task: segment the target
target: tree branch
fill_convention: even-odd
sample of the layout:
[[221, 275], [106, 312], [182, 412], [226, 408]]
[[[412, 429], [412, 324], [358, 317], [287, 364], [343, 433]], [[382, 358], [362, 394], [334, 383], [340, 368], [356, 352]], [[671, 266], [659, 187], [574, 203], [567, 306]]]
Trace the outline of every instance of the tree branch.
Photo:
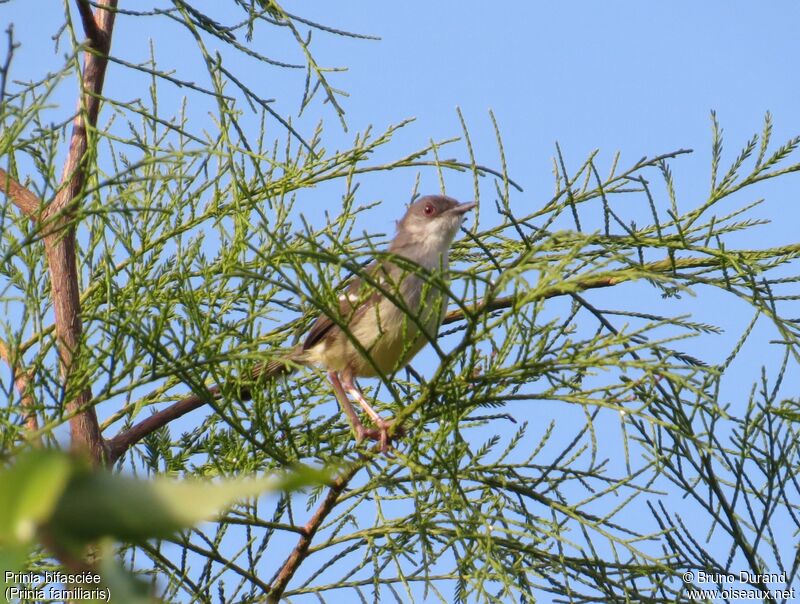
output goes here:
[[[548, 299], [581, 291], [614, 286], [638, 278], [633, 276], [620, 273], [619, 275], [609, 275], [563, 283], [545, 290], [538, 299]], [[465, 310], [457, 309], [448, 312], [443, 320], [442, 325], [454, 323], [464, 319], [468, 316], [473, 316], [485, 313], [512, 308], [518, 301], [517, 296], [512, 295], [492, 299], [484, 303], [470, 307]], [[674, 268], [679, 261], [666, 260], [644, 265], [643, 270], [655, 272], [665, 272]], [[688, 259], [697, 260], [705, 264], [692, 264], [692, 266], [714, 265], [718, 263], [712, 259]]]
[[[15, 385], [21, 397], [21, 405], [25, 411], [24, 418], [24, 423], [26, 427], [30, 432], [34, 432], [38, 431], [38, 422], [34, 408], [34, 400], [29, 389], [32, 379], [32, 374], [24, 369], [19, 368], [5, 343], [0, 339], [0, 358], [7, 363], [13, 374]], [[39, 440], [36, 444], [40, 444]]]
[[[193, 393], [152, 415], [114, 437], [108, 441], [110, 463], [114, 463], [132, 446], [146, 436], [177, 418], [205, 405], [210, 399]], [[469, 316], [513, 307], [517, 297], [509, 296], [492, 300], [488, 303], [476, 305], [465, 310], [461, 309], [452, 310], [446, 316], [442, 324], [448, 324], [460, 321]], [[627, 280], [609, 276], [554, 288], [544, 293], [543, 298], [549, 298], [569, 293], [573, 291], [612, 286]], [[274, 361], [262, 366], [258, 366], [253, 370], [252, 379], [268, 380], [291, 371], [291, 367], [280, 361]], [[240, 387], [238, 396], [247, 401], [252, 396], [248, 387]], [[218, 386], [214, 386], [208, 389], [213, 399], [219, 398], [222, 389]]]
[[42, 206], [41, 202], [37, 196], [28, 189], [20, 184], [15, 180], [4, 170], [0, 167], [0, 189], [23, 214], [32, 220], [36, 220]]
[[[222, 389], [218, 386], [211, 386], [205, 395], [201, 395], [193, 393], [157, 412], [107, 441], [109, 463], [113, 464], [132, 446], [148, 435], [176, 419], [206, 404], [212, 400], [220, 399]], [[275, 361], [264, 365], [255, 366], [250, 378], [260, 380], [270, 380], [291, 371], [291, 367], [279, 361]], [[249, 400], [252, 396], [250, 386], [240, 386], [238, 394], [242, 400]]]
[[99, 27], [95, 19], [95, 16], [88, 1], [89, 0], [75, 0], [81, 17], [84, 32], [92, 45], [96, 47], [103, 38], [103, 32]]
[[[210, 399], [193, 393], [164, 409], [157, 412], [107, 441], [109, 464], [113, 464], [135, 443], [174, 420], [208, 403]], [[219, 392], [219, 387], [213, 387], [209, 389], [212, 398], [218, 398]]]
[[[622, 283], [641, 279], [648, 273], [667, 274], [679, 269], [714, 267], [721, 264], [721, 259], [711, 256], [674, 259], [668, 258], [642, 265], [641, 272], [619, 271], [621, 272], [560, 283], [544, 290], [537, 299], [547, 299], [588, 290], [615, 286]], [[195, 394], [191, 394], [120, 433], [109, 441], [109, 458], [112, 463], [119, 459], [129, 448], [146, 436], [177, 418], [205, 405], [210, 399]], [[481, 314], [512, 308], [518, 303], [518, 296], [505, 296], [472, 306], [449, 311], [443, 320], [442, 325], [452, 324]], [[267, 380], [292, 371], [291, 365], [278, 361], [273, 361], [264, 365], [257, 366], [252, 373], [252, 379]], [[239, 395], [244, 401], [251, 398], [250, 386], [239, 386]], [[219, 399], [222, 390], [219, 385], [208, 389], [213, 399]], [[799, 245], [785, 248], [789, 250], [800, 249]]]
[[325, 519], [335, 506], [340, 495], [360, 468], [360, 464], [356, 464], [335, 480], [329, 489], [325, 498], [312, 517], [303, 528], [303, 533], [296, 545], [285, 561], [272, 583], [272, 587], [267, 597], [268, 604], [278, 604], [289, 582], [301, 564], [305, 559], [314, 536]]
[[[45, 211], [45, 249], [49, 269], [61, 374], [65, 386], [69, 385], [82, 337], [82, 323], [76, 252], [74, 215], [86, 181], [86, 156], [89, 148], [88, 131], [96, 126], [101, 94], [103, 87], [117, 0], [100, 0], [97, 13], [93, 14], [87, 0], [76, 0], [91, 50], [84, 53], [84, 69], [78, 106], [79, 110], [74, 120], [68, 154], [62, 173], [61, 186], [55, 198]], [[100, 464], [106, 461], [106, 449], [92, 402], [91, 387], [85, 386], [63, 406], [70, 415], [71, 440], [73, 448], [87, 453], [94, 463]]]

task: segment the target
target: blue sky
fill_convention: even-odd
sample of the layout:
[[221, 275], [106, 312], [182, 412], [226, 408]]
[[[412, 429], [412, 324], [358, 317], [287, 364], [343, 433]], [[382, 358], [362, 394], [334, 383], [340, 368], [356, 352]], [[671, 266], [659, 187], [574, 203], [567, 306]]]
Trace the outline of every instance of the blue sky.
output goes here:
[[[501, 130], [511, 176], [526, 190], [513, 196], [513, 208], [540, 207], [553, 191], [551, 160], [557, 140], [571, 166], [576, 168], [594, 148], [601, 148], [600, 164], [607, 164], [618, 149], [624, 166], [644, 156], [693, 147], [695, 154], [672, 162], [683, 210], [702, 202], [709, 186], [710, 111], [715, 109], [726, 134], [726, 160], [731, 161], [748, 138], [761, 129], [764, 112], [773, 112], [775, 145], [800, 132], [800, 80], [796, 74], [800, 4], [788, 1], [764, 3], [736, 1], [622, 2], [372, 2], [363, 0], [344, 2], [285, 2], [286, 10], [330, 26], [382, 37], [378, 42], [315, 34], [314, 48], [321, 65], [348, 67], [348, 72], [332, 76], [333, 83], [351, 94], [342, 101], [350, 131], [343, 132], [327, 106], [313, 105], [297, 123], [308, 128], [324, 116], [331, 146], [345, 147], [355, 134], [371, 125], [378, 130], [412, 116], [417, 121], [399, 136], [391, 151], [394, 158], [434, 140], [461, 134], [455, 107], [463, 109], [480, 164], [499, 165], [489, 109], [494, 112]], [[0, 6], [0, 25], [13, 21], [22, 46], [15, 59], [14, 74], [40, 73], [55, 62], [49, 37], [57, 26], [61, 2], [16, 0]], [[131, 61], [145, 60], [151, 37], [160, 66], [178, 68], [185, 77], [207, 85], [206, 77], [185, 49], [189, 38], [159, 36], [160, 30], [120, 17], [114, 41], [114, 53]], [[798, 178], [788, 177], [758, 189], [769, 200], [755, 214], [780, 219], [740, 242], [755, 247], [796, 241], [800, 214], [797, 197]], [[366, 180], [360, 192], [364, 202], [382, 200], [387, 208], [362, 219], [362, 229], [390, 233], [413, 189], [415, 173], [399, 172]], [[726, 325], [731, 335], [687, 348], [714, 363], [725, 355], [743, 320], [736, 305], [724, 306], [726, 297], [707, 292], [707, 301], [693, 305], [694, 318]], [[304, 74], [259, 68], [247, 81], [266, 97], [276, 97], [275, 108], [287, 115], [296, 114]], [[740, 381], [730, 388], [731, 400], [757, 378], [760, 364], [773, 359], [769, 326], [762, 325], [764, 338], [742, 359]], [[329, 190], [308, 191], [301, 210], [311, 221], [321, 221], [324, 209], [335, 213], [338, 198], [326, 198]], [[301, 57], [287, 39], [266, 35], [258, 46], [277, 60], [299, 61]], [[118, 66], [110, 65], [107, 88], [135, 96], [143, 93]], [[463, 199], [472, 197], [472, 180], [469, 174], [447, 176], [447, 193]], [[162, 84], [164, 114], [178, 105], [184, 92]], [[491, 187], [483, 186], [487, 202], [480, 212], [481, 224], [494, 224]], [[421, 192], [439, 190], [434, 172], [423, 173]], [[651, 309], [659, 303], [648, 297], [625, 300], [634, 307]], [[595, 298], [612, 307], [619, 292], [599, 292]], [[191, 120], [208, 119], [201, 102], [190, 108]], [[62, 90], [67, 111], [74, 106], [74, 90]], [[463, 145], [445, 155], [467, 157]]]
[[[609, 154], [619, 148], [629, 159], [682, 147], [694, 147], [705, 160], [709, 143], [709, 110], [716, 109], [730, 141], [736, 148], [758, 128], [767, 109], [775, 115], [778, 139], [795, 133], [799, 110], [800, 82], [791, 75], [790, 66], [798, 54], [796, 31], [800, 18], [800, 5], [788, 3], [709, 2], [652, 3], [632, 2], [515, 2], [498, 5], [492, 10], [478, 2], [320, 3], [311, 18], [383, 37], [381, 42], [345, 42], [327, 37], [322, 54], [332, 64], [346, 64], [350, 71], [339, 80], [353, 95], [346, 104], [353, 129], [395, 122], [401, 117], [416, 116], [421, 136], [444, 137], [459, 131], [453, 108], [462, 107], [480, 151], [493, 150], [491, 128], [485, 113], [493, 108], [501, 126], [512, 175], [529, 191], [550, 190], [549, 161], [556, 140], [576, 162], [597, 146]], [[296, 3], [298, 13], [305, 3]]]
[[[694, 157], [682, 159], [676, 170], [690, 170], [688, 179], [708, 177], [709, 111], [715, 109], [725, 130], [730, 157], [759, 128], [766, 109], [774, 113], [776, 142], [795, 134], [800, 120], [800, 82], [790, 71], [799, 49], [795, 30], [800, 22], [800, 5], [789, 2], [754, 3], [746, 2], [511, 2], [491, 9], [478, 2], [424, 2], [382, 3], [355, 1], [284, 4], [286, 9], [319, 22], [352, 31], [380, 36], [380, 41], [354, 40], [316, 33], [313, 47], [322, 66], [348, 66], [348, 72], [331, 76], [334, 84], [351, 95], [342, 101], [351, 133], [340, 133], [327, 107], [312, 106], [301, 123], [325, 117], [330, 139], [344, 143], [371, 124], [377, 130], [411, 116], [418, 120], [400, 140], [410, 150], [430, 140], [461, 134], [454, 108], [462, 107], [480, 160], [497, 165], [497, 155], [488, 110], [492, 108], [500, 124], [511, 174], [526, 189], [526, 200], [537, 201], [552, 190], [551, 161], [556, 140], [575, 164], [597, 147], [607, 159], [618, 149], [630, 163], [642, 156], [689, 146], [697, 151]], [[114, 52], [130, 61], [145, 60], [152, 39], [159, 64], [207, 83], [187, 47], [188, 35], [160, 35], [161, 23], [121, 17], [114, 36]], [[15, 75], [53, 62], [51, 35], [58, 22], [61, 3], [17, 0], [0, 7], [0, 24], [12, 20], [23, 46], [15, 58]], [[296, 113], [304, 74], [259, 68], [247, 81], [264, 96], [277, 98], [275, 107], [288, 116]], [[387, 201], [405, 203], [411, 188], [410, 175], [378, 184], [370, 194]], [[278, 60], [300, 61], [299, 52], [281, 36], [262, 35], [257, 47]], [[131, 73], [111, 65], [108, 85], [130, 90], [131, 97], [143, 92], [131, 84]], [[453, 195], [471, 196], [470, 178], [447, 181]], [[185, 92], [162, 84], [165, 113]], [[224, 19], [224, 3], [206, 2], [204, 7]], [[53, 11], [30, 13], [34, 4], [52, 5]], [[189, 110], [195, 120], [207, 119], [200, 108]], [[69, 108], [74, 90], [63, 90]], [[426, 188], [439, 188], [433, 175]]]

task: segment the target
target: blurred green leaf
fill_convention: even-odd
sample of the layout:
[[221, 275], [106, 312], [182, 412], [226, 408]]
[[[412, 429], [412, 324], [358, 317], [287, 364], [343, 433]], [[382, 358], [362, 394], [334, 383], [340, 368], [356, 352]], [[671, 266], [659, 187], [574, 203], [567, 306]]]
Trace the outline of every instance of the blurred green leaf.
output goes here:
[[35, 535], [36, 527], [48, 518], [62, 493], [72, 472], [72, 462], [66, 453], [49, 450], [36, 450], [22, 454], [13, 465], [0, 472], [0, 483], [3, 487], [0, 491], [0, 545], [29, 543]]
[[81, 544], [106, 536], [126, 541], [142, 541], [152, 538], [164, 538], [200, 522], [211, 519], [238, 500], [270, 491], [297, 489], [326, 482], [330, 477], [330, 472], [299, 466], [283, 475], [254, 479], [235, 479], [216, 482], [159, 478], [150, 481], [132, 478], [106, 472], [91, 472], [76, 477], [68, 486], [52, 517], [49, 527], [52, 536], [64, 544]]

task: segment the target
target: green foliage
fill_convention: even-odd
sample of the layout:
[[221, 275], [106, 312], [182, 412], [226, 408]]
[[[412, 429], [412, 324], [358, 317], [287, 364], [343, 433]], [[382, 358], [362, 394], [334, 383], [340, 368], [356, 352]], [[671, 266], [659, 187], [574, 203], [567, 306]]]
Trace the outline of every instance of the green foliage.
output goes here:
[[[202, 518], [269, 485], [261, 482], [177, 483], [75, 471], [61, 457], [23, 458], [7, 472], [31, 506], [0, 492], [9, 519], [0, 535], [21, 535], [50, 518], [52, 536], [83, 544], [109, 535], [125, 542], [121, 555], [129, 567], [152, 569], [164, 601], [261, 601], [282, 595], [294, 602], [394, 598], [399, 601], [548, 601], [671, 602], [681, 599], [683, 570], [767, 572], [785, 568], [793, 581], [798, 570], [785, 535], [797, 530], [797, 396], [784, 386], [798, 375], [800, 331], [797, 315], [800, 243], [743, 248], [739, 234], [762, 228], [760, 186], [798, 171], [797, 138], [775, 145], [772, 119], [727, 163], [722, 130], [713, 116], [710, 189], [703, 199], [683, 195], [679, 168], [687, 150], [644, 158], [624, 168], [619, 154], [605, 163], [598, 151], [573, 169], [559, 147], [554, 162], [555, 193], [543, 202], [521, 197], [508, 174], [496, 120], [500, 171], [478, 165], [465, 120], [462, 136], [469, 162], [444, 158], [461, 152], [456, 139], [437, 141], [392, 160], [396, 137], [409, 123], [356, 134], [350, 147], [334, 150], [321, 123], [308, 131], [284, 118], [227, 67], [227, 52], [248, 54], [264, 66], [276, 62], [237, 40], [235, 33], [288, 32], [307, 72], [301, 110], [322, 94], [342, 120], [341, 94], [312, 54], [309, 31], [350, 35], [291, 15], [276, 3], [237, 1], [243, 21], [229, 27], [182, 1], [157, 14], [190, 31], [211, 81], [210, 89], [149, 65], [115, 64], [149, 79], [149, 97], [123, 103], [108, 91], [91, 158], [91, 176], [76, 210], [84, 335], [76, 371], [64, 389], [59, 377], [41, 229], [7, 205], [0, 208], [0, 333], [15, 371], [0, 373], [9, 404], [1, 409], [0, 452], [14, 458], [28, 441], [57, 444], [66, 420], [60, 403], [88, 385], [106, 437], [111, 437], [193, 392], [208, 403], [201, 412], [147, 434], [117, 465], [130, 473], [212, 478], [283, 472], [302, 463], [344, 469], [332, 480], [299, 474], [309, 493], [240, 502], [214, 523], [194, 526]], [[361, 236], [360, 220], [377, 213], [376, 202], [359, 194], [359, 183], [399, 170], [437, 170], [442, 185], [466, 177], [492, 222], [477, 224], [454, 248], [454, 279], [430, 284], [448, 291], [457, 312], [419, 363], [366, 389], [385, 416], [394, 415], [407, 432], [389, 457], [356, 445], [324, 379], [313, 369], [269, 382], [250, 379], [254, 366], [280, 357], [319, 313], [335, 307], [340, 283], [382, 249], [386, 236]], [[0, 153], [9, 172], [47, 201], [58, 187], [57, 151], [64, 143], [63, 130], [48, 125], [48, 107], [55, 82], [75, 76], [72, 56], [51, 78], [16, 89], [2, 100]], [[730, 349], [708, 351], [695, 342], [717, 342], [720, 324], [692, 316], [702, 295], [749, 311]], [[781, 352], [781, 366], [765, 368], [748, 394], [729, 394], [748, 344], [760, 336]], [[213, 106], [215, 123], [200, 129], [182, 109], [169, 118], [159, 109], [161, 89], [178, 83]], [[296, 553], [301, 568], [277, 594], [276, 577]], [[325, 213], [308, 205], [316, 189], [330, 193]], [[6, 547], [7, 568], [19, 568], [24, 558]], [[40, 423], [35, 431], [24, 426], [31, 409]], [[22, 392], [11, 379], [29, 375]], [[242, 401], [242, 386], [252, 391], [253, 401]]]
[[204, 521], [212, 519], [239, 500], [270, 491], [290, 492], [301, 488], [330, 482], [331, 474], [299, 466], [284, 475], [259, 479], [231, 479], [222, 481], [178, 480], [162, 477], [151, 480], [136, 479], [105, 471], [91, 470], [83, 460], [71, 458], [64, 453], [42, 450], [21, 454], [12, 466], [0, 471], [0, 483], [4, 486], [0, 500], [0, 556], [4, 571], [21, 572], [33, 548], [43, 543], [50, 551], [69, 561], [79, 559], [88, 545], [102, 544], [100, 571], [116, 601], [130, 603], [144, 600], [137, 581], [114, 562], [114, 552], [107, 538], [142, 544], [149, 539], [167, 539]]

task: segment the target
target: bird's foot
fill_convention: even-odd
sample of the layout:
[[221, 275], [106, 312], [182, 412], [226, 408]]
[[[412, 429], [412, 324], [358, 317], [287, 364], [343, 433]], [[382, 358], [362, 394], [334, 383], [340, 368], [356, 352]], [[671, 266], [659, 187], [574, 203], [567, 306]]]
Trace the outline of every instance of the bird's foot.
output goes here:
[[391, 443], [392, 439], [401, 438], [407, 434], [402, 426], [397, 426], [392, 437], [388, 434], [393, 422], [380, 419], [377, 428], [369, 428], [359, 425], [356, 430], [356, 439], [359, 443], [365, 438], [375, 441], [380, 443], [380, 449], [382, 453], [388, 452], [391, 447]]

